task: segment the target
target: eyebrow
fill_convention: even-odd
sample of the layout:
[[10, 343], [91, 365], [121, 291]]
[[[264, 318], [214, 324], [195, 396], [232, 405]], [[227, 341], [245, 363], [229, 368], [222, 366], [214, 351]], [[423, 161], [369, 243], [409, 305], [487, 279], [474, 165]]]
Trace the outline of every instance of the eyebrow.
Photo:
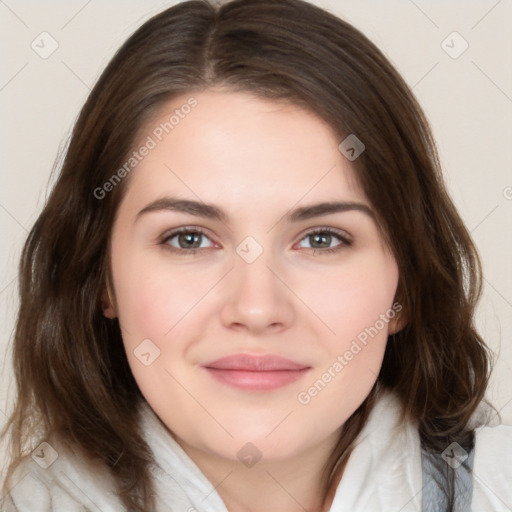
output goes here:
[[[225, 211], [214, 205], [199, 201], [167, 197], [163, 197], [152, 202], [139, 211], [136, 217], [136, 221], [140, 219], [143, 215], [151, 212], [172, 211], [184, 213], [191, 215], [220, 221], [226, 223], [228, 222], [228, 216]], [[340, 202], [324, 202], [306, 206], [299, 207], [286, 213], [281, 219], [285, 219], [289, 222], [297, 222], [320, 216], [336, 213], [352, 211], [359, 211], [374, 219], [375, 217], [374, 213], [369, 206], [356, 202], [338, 201]]]

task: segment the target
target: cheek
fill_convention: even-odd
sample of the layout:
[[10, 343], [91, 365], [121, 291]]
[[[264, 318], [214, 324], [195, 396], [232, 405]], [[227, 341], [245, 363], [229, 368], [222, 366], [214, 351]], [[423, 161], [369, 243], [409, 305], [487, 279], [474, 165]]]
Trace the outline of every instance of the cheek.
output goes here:
[[393, 302], [398, 281], [398, 269], [394, 260], [384, 254], [373, 254], [362, 255], [318, 282], [324, 293], [313, 292], [309, 297], [312, 303], [316, 303], [322, 319], [333, 332], [326, 331], [323, 341], [325, 352], [329, 355], [321, 368], [316, 371], [298, 397], [298, 401], [314, 416], [329, 408], [333, 408], [332, 425], [342, 423], [362, 402], [373, 386], [380, 370], [387, 340], [389, 323], [394, 316]]
[[167, 335], [185, 318], [189, 324], [191, 319], [198, 314], [200, 308], [196, 308], [202, 298], [215, 283], [216, 279], [212, 272], [188, 266], [169, 265], [163, 253], [153, 258], [142, 252], [112, 262], [116, 270], [114, 274], [120, 321], [126, 329], [130, 343], [146, 338], [154, 339], [157, 343]]
[[189, 338], [195, 335], [194, 328], [201, 323], [197, 317], [201, 313], [200, 300], [212, 286], [213, 276], [204, 275], [204, 272], [189, 269], [184, 266], [169, 265], [164, 254], [151, 254], [147, 251], [134, 252], [123, 252], [119, 249], [117, 254], [123, 254], [123, 257], [112, 258], [114, 285], [115, 285], [119, 319], [126, 353], [133, 375], [146, 399], [157, 409], [172, 395], [180, 392], [168, 371], [174, 369], [170, 361], [181, 360]]
[[378, 329], [383, 331], [383, 337], [386, 339], [389, 317], [383, 328], [381, 315], [387, 315], [389, 310], [392, 306], [398, 282], [398, 268], [393, 258], [384, 254], [370, 253], [361, 254], [336, 268], [330, 268], [329, 271], [315, 279], [315, 286], [304, 287], [303, 297], [310, 307], [326, 325], [326, 338], [331, 348], [331, 352], [344, 349], [350, 342], [366, 329], [377, 324]]

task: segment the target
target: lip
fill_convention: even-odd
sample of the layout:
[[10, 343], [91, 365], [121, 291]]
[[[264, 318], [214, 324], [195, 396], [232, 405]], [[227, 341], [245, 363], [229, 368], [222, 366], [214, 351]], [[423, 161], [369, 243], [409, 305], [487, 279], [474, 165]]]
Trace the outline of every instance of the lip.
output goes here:
[[262, 391], [276, 389], [287, 385], [299, 379], [310, 370], [309, 366], [275, 355], [256, 356], [248, 354], [235, 354], [230, 356], [224, 357], [202, 365], [212, 377], [223, 383], [243, 390]]

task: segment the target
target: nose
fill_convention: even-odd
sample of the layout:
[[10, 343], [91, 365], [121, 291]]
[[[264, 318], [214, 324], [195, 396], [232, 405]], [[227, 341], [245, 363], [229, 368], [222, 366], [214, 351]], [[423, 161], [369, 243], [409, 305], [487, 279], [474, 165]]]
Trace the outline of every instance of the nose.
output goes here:
[[273, 267], [272, 262], [268, 261], [264, 252], [255, 262], [248, 263], [237, 256], [234, 268], [229, 274], [228, 279], [223, 283], [224, 291], [222, 307], [220, 313], [222, 323], [225, 327], [254, 334], [275, 333], [286, 330], [292, 325], [295, 318], [295, 311], [293, 303], [293, 294], [286, 285], [285, 281]]

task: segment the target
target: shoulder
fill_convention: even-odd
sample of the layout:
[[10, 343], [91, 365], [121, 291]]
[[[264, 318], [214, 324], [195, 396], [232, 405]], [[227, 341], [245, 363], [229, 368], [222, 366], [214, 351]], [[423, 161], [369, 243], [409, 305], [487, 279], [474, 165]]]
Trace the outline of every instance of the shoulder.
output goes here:
[[473, 472], [473, 510], [487, 510], [495, 512], [509, 512], [512, 508], [512, 462], [512, 425], [494, 425], [486, 424], [475, 429], [475, 448]]
[[120, 512], [124, 510], [116, 495], [111, 477], [98, 465], [86, 460], [68, 447], [53, 440], [40, 444], [31, 454], [25, 457], [15, 471], [9, 484], [9, 492], [4, 498], [2, 504], [2, 511], [9, 512], [78, 512], [98, 510], [105, 512]]

